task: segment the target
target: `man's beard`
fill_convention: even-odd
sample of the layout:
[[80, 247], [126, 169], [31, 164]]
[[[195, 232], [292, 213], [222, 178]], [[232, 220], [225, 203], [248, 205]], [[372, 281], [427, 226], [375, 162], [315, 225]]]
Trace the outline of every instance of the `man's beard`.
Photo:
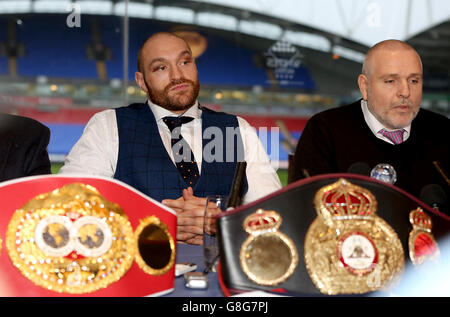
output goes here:
[[[408, 98], [403, 97], [402, 99], [391, 103], [388, 107], [377, 107], [377, 103], [381, 103], [374, 98], [372, 91], [369, 86], [367, 93], [367, 105], [368, 109], [372, 114], [381, 124], [387, 128], [392, 130], [401, 129], [406, 127], [411, 124], [417, 115], [420, 108], [420, 104], [417, 106]], [[409, 117], [404, 117], [407, 115], [399, 115], [395, 113], [395, 108], [402, 105], [407, 105], [409, 109]], [[376, 109], [380, 109], [377, 111]]]
[[[182, 78], [182, 79], [173, 80], [172, 82], [165, 87], [163, 91], [152, 90], [145, 79], [144, 80], [148, 93], [148, 97], [152, 103], [162, 107], [170, 111], [179, 111], [186, 110], [193, 106], [197, 99], [199, 92], [200, 86], [198, 80], [194, 81]], [[189, 84], [192, 89], [188, 92], [184, 92], [189, 94], [187, 101], [184, 102], [180, 101], [180, 97], [175, 94], [175, 96], [169, 96], [169, 92], [171, 88], [175, 86], [184, 83]]]

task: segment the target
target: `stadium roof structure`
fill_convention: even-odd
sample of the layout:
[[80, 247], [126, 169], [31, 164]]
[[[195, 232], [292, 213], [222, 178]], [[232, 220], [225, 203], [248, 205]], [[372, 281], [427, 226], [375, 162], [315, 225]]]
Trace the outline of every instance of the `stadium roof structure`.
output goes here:
[[81, 14], [91, 14], [124, 16], [125, 11], [130, 18], [146, 18], [214, 29], [224, 32], [238, 32], [258, 40], [283, 40], [307, 49], [330, 54], [335, 54], [357, 64], [361, 64], [368, 48], [379, 41], [390, 38], [404, 40], [412, 44], [422, 56], [425, 71], [442, 73], [448, 77], [450, 73], [450, 1], [444, 0], [277, 0], [100, 0], [0, 0], [0, 14], [33, 13], [60, 13], [67, 14], [76, 6]]
[[387, 38], [406, 40], [422, 32], [450, 19], [450, 3], [445, 0], [321, 0], [308, 1], [304, 0], [249, 0], [245, 1], [235, 0], [189, 0], [193, 2], [210, 3], [224, 5], [246, 11], [264, 14], [281, 19], [308, 26], [344, 37], [369, 46]]
[[205, 16], [203, 22], [219, 25], [221, 27], [228, 26], [230, 29], [263, 37], [286, 40], [304, 47], [340, 55], [342, 57], [361, 63], [368, 48], [380, 41], [387, 39], [397, 39], [407, 41], [417, 49], [422, 58], [426, 72], [450, 75], [450, 1], [446, 0], [293, 0], [184, 0], [177, 1], [151, 0], [142, 2], [151, 3], [156, 7], [167, 6], [170, 2], [174, 6], [195, 11], [197, 15], [209, 10], [211, 15], [209, 19]]

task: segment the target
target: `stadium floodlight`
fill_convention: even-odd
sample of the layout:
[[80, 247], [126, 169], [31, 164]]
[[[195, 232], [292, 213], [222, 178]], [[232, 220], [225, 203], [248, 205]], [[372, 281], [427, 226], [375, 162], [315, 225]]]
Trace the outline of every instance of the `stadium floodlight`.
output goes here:
[[354, 50], [349, 48], [344, 47], [337, 45], [335, 45], [332, 50], [332, 53], [353, 61], [361, 63], [363, 63], [365, 56], [365, 54]]
[[279, 39], [282, 33], [282, 28], [277, 25], [269, 23], [257, 21], [249, 21], [241, 20], [239, 24], [239, 31], [243, 33], [271, 39]]
[[233, 16], [223, 14], [215, 13], [201, 12], [197, 13], [196, 20], [197, 24], [203, 26], [219, 29], [231, 31], [236, 31], [238, 24], [237, 19]]
[[321, 35], [304, 32], [296, 31], [286, 30], [282, 39], [289, 42], [303, 47], [312, 49], [325, 52], [330, 52], [331, 46], [330, 41], [325, 37]]
[[1, 1], [0, 4], [0, 14], [5, 13], [5, 14], [12, 13], [29, 13], [31, 10], [31, 1], [27, 0], [20, 1], [16, 1], [12, 0], [13, 1]]
[[[149, 4], [143, 3], [129, 2], [127, 12], [128, 10], [128, 16], [134, 18], [151, 18], [153, 13], [153, 6]], [[124, 16], [125, 14], [125, 1], [117, 3], [114, 7], [114, 14], [118, 16]]]
[[68, 0], [55, 1], [53, 0], [36, 0], [33, 4], [33, 11], [37, 13], [67, 13], [68, 9], [70, 6], [72, 1]]
[[81, 14], [92, 14], [105, 15], [109, 15], [113, 14], [113, 5], [112, 1], [99, 1], [82, 0], [74, 2], [75, 4], [80, 6], [80, 10]]
[[194, 18], [195, 14], [193, 10], [183, 8], [162, 6], [159, 6], [154, 9], [154, 18], [159, 20], [177, 22], [181, 23], [194, 24]]

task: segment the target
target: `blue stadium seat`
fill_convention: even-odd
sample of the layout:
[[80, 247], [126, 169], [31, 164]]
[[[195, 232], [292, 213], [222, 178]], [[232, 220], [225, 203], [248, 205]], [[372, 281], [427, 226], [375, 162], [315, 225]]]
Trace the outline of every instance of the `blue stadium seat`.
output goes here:
[[49, 123], [45, 123], [47, 127], [49, 127], [51, 134], [48, 150], [50, 154], [55, 155], [67, 155], [78, 140], [81, 136], [85, 126], [84, 124], [69, 124], [65, 123], [63, 124]]
[[66, 25], [66, 15], [30, 15], [22, 18], [23, 23], [18, 28], [17, 34], [19, 42], [25, 44], [25, 56], [18, 59], [18, 73], [22, 76], [32, 76], [45, 75], [50, 77], [69, 78], [96, 78], [97, 74], [94, 60], [88, 60], [86, 53], [86, 46], [91, 43], [91, 37], [87, 21], [82, 18], [82, 24], [80, 28], [75, 27], [71, 28]]
[[[107, 72], [108, 78], [117, 78], [122, 79], [123, 77], [123, 23], [121, 18], [109, 16], [99, 17], [97, 15], [96, 19], [98, 24], [101, 40], [103, 44], [111, 50], [111, 59], [106, 61]], [[130, 79], [134, 79], [135, 66], [131, 64], [132, 74], [130, 71]]]
[[[106, 61], [107, 74], [108, 78], [123, 78], [123, 22], [121, 18], [116, 16], [95, 16], [86, 14], [81, 16], [81, 27], [68, 27], [66, 23], [67, 16], [63, 14], [36, 14], [20, 16], [22, 23], [17, 25], [17, 41], [25, 45], [25, 56], [18, 58], [18, 75], [23, 76], [35, 76], [44, 75], [49, 77], [81, 79], [98, 79], [96, 62], [87, 56], [87, 47], [93, 44], [91, 22], [94, 18], [97, 23], [102, 44], [111, 50], [111, 58]], [[199, 78], [202, 84], [211, 85], [244, 86], [271, 86], [265, 69], [255, 64], [255, 56], [261, 57], [265, 53], [251, 50], [237, 42], [221, 36], [211, 31], [199, 30], [207, 39], [208, 43], [207, 50], [196, 60], [199, 71]], [[129, 28], [129, 63], [128, 72], [129, 80], [133, 82], [136, 69], [137, 52], [140, 46], [149, 35], [155, 32], [168, 30], [166, 23], [143, 19], [131, 18]], [[314, 89], [314, 83], [306, 67], [302, 65], [295, 72], [295, 77], [291, 79], [294, 83], [285, 85], [299, 88]], [[0, 74], [7, 74], [7, 59], [3, 57], [0, 60]], [[9, 17], [0, 15], [0, 30], [5, 30]], [[0, 33], [0, 41], [4, 41], [6, 37], [6, 30]]]
[[207, 50], [198, 58], [197, 63], [199, 71], [199, 78], [202, 83], [221, 85], [245, 85], [249, 86], [258, 85], [267, 86], [267, 77], [264, 69], [256, 67], [252, 56], [254, 53], [238, 45], [220, 37], [207, 36], [208, 44]]
[[[0, 75], [8, 75], [8, 59], [6, 56], [0, 55]], [[6, 20], [2, 19], [0, 19], [0, 43], [5, 43], [6, 39], [6, 34], [7, 24]]]

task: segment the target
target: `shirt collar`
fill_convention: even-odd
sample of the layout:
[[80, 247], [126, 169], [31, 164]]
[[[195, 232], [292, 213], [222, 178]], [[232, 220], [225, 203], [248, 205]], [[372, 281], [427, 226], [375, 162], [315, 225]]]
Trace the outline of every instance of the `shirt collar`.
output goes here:
[[[157, 123], [158, 122], [159, 123], [164, 117], [171, 116], [181, 116], [153, 103], [149, 100], [148, 99], [147, 103], [149, 106], [155, 117]], [[196, 101], [195, 104], [182, 114], [182, 116], [192, 117], [195, 119], [200, 119], [202, 111], [200, 110], [198, 105], [198, 101]]]
[[[384, 129], [388, 131], [394, 131], [392, 130], [387, 128], [381, 123], [378, 120], [369, 110], [367, 105], [367, 101], [363, 100], [361, 100], [361, 106], [365, 121], [368, 126], [374, 135], [382, 139], [386, 139], [385, 137], [377, 133], [382, 129]], [[411, 124], [403, 128], [405, 131], [403, 138], [404, 142], [409, 137], [411, 128]]]

